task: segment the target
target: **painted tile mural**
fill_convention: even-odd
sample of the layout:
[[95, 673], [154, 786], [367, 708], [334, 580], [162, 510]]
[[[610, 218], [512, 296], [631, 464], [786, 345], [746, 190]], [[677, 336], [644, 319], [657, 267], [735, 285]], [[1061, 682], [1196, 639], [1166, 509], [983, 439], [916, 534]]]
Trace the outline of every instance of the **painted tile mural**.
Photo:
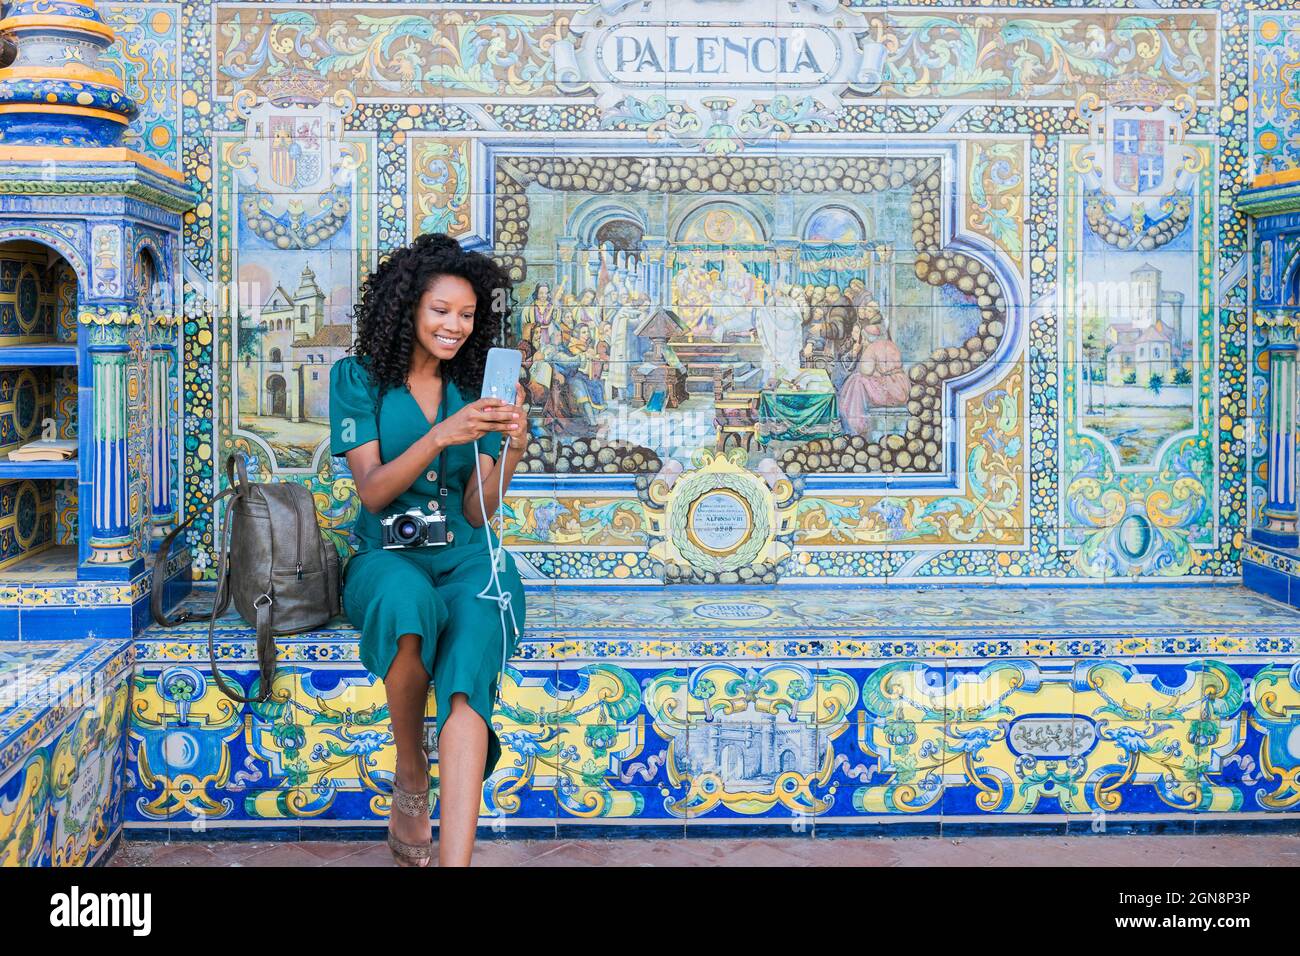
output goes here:
[[99, 3], [100, 13], [120, 38], [104, 55], [104, 60], [127, 80], [127, 92], [136, 102], [139, 112], [124, 139], [125, 145], [176, 168], [180, 163], [179, 145], [181, 38], [181, 3]]
[[1251, 43], [1251, 61], [1253, 102], [1251, 120], [1251, 146], [1255, 158], [1254, 172], [1259, 173], [1300, 166], [1300, 16], [1279, 11], [1275, 13], [1259, 13], [1252, 18]]
[[[424, 231], [444, 231], [497, 255], [515, 283], [514, 332], [529, 357], [530, 447], [505, 511], [506, 538], [531, 580], [653, 583], [1227, 576], [1238, 574], [1247, 508], [1247, 433], [1244, 221], [1231, 206], [1253, 164], [1296, 157], [1295, 18], [1282, 3], [1190, 5], [755, 3], [695, 0], [577, 3], [193, 3], [113, 4], [114, 25], [126, 35], [124, 68], [149, 71], [146, 145], [161, 158], [176, 155], [204, 197], [185, 230], [185, 508], [197, 509], [213, 491], [215, 463], [239, 449], [258, 475], [305, 481], [339, 542], [357, 506], [344, 463], [327, 455], [328, 368], [350, 345], [354, 290], [379, 256]], [[195, 575], [212, 575], [213, 522], [201, 515]], [[1248, 103], [1251, 48], [1262, 96]]]

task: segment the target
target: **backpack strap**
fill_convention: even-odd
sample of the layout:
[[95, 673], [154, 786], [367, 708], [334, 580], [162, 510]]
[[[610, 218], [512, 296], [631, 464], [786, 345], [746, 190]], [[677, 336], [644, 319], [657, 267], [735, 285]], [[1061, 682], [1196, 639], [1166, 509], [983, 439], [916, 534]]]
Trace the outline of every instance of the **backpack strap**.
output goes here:
[[[228, 484], [232, 489], [237, 487], [246, 498], [251, 488], [248, 477], [245, 459], [241, 454], [231, 453], [228, 457], [226, 463], [226, 471]], [[238, 473], [238, 483], [236, 479], [236, 469]]]
[[274, 638], [270, 626], [271, 596], [264, 595], [256, 600], [257, 656], [261, 678], [261, 695], [254, 697], [245, 697], [229, 684], [220, 673], [216, 663], [214, 636], [215, 621], [228, 609], [230, 597], [228, 556], [233, 522], [232, 510], [239, 500], [246, 500], [250, 485], [243, 456], [232, 454], [227, 458], [226, 469], [229, 486], [210, 500], [214, 516], [216, 503], [229, 497], [222, 545], [219, 550], [216, 598], [208, 611], [182, 611], [170, 618], [163, 610], [162, 599], [167, 559], [175, 539], [192, 525], [197, 513], [169, 532], [160, 544], [154, 559], [150, 604], [153, 618], [161, 626], [170, 627], [208, 617], [208, 641], [210, 664], [214, 680], [221, 691], [233, 700], [244, 703], [265, 701], [270, 695], [276, 667]]
[[[167, 562], [173, 544], [177, 537], [188, 529], [199, 513], [197, 513], [173, 529], [163, 538], [154, 557], [150, 602], [152, 617], [160, 626], [170, 627], [207, 617], [211, 612], [180, 611], [175, 617], [168, 617], [163, 609], [163, 595]], [[222, 577], [218, 582], [217, 596], [212, 609], [218, 616], [228, 607], [230, 596], [226, 581]], [[233, 497], [239, 493], [233, 485], [211, 499], [214, 516], [216, 503], [224, 498]]]

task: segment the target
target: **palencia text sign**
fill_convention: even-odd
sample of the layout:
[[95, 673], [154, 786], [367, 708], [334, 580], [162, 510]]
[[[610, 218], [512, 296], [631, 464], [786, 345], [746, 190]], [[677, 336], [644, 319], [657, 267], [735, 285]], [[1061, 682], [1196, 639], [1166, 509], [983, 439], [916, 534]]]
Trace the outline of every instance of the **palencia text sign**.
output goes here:
[[667, 117], [674, 108], [685, 107], [690, 120], [668, 128], [671, 132], [696, 133], [703, 124], [735, 126], [765, 134], [775, 132], [779, 125], [765, 126], [772, 114], [790, 110], [804, 118], [833, 118], [846, 91], [869, 96], [880, 88], [885, 55], [863, 13], [831, 0], [793, 0], [776, 7], [724, 0], [604, 0], [578, 12], [569, 23], [567, 35], [553, 47], [557, 86], [565, 93], [594, 95], [607, 120], [650, 122]]
[[674, 88], [698, 86], [702, 79], [711, 85], [723, 80], [730, 88], [771, 89], [776, 84], [802, 83], [817, 86], [826, 84], [838, 71], [842, 57], [840, 43], [829, 27], [807, 26], [780, 36], [771, 35], [769, 26], [753, 25], [738, 26], [721, 22], [676, 24], [664, 28], [635, 24], [620, 25], [602, 37], [597, 56], [611, 79], [624, 84]]

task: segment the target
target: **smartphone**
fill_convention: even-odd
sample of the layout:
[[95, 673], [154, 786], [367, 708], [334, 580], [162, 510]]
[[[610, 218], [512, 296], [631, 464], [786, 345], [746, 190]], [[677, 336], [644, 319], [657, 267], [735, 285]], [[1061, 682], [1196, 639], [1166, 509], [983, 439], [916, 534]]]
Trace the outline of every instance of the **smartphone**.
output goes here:
[[510, 404], [514, 404], [522, 363], [522, 354], [519, 350], [493, 347], [488, 354], [484, 374], [481, 396], [501, 399]]

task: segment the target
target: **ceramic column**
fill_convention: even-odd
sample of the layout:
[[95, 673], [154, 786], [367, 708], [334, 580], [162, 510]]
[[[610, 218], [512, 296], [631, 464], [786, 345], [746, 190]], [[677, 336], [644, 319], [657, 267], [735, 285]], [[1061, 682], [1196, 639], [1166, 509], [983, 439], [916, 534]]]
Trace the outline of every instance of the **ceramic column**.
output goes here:
[[150, 360], [151, 457], [153, 470], [151, 485], [151, 523], [154, 531], [165, 534], [176, 523], [175, 477], [173, 465], [172, 422], [172, 398], [176, 394], [175, 369], [175, 343], [155, 340], [151, 345]]
[[665, 255], [667, 243], [665, 238], [647, 236], [642, 239], [647, 273], [647, 292], [652, 308], [670, 307], [669, 283], [667, 277]]
[[1269, 372], [1267, 413], [1268, 435], [1267, 501], [1262, 511], [1265, 527], [1255, 529], [1255, 537], [1264, 543], [1282, 547], [1295, 547], [1297, 542], [1296, 446], [1296, 398], [1296, 327], [1300, 314], [1284, 309], [1257, 310], [1256, 320], [1267, 329], [1267, 351]]
[[800, 279], [799, 274], [800, 270], [797, 260], [799, 245], [799, 240], [792, 238], [779, 238], [773, 240], [772, 244], [775, 252], [775, 269], [772, 278], [772, 285], [798, 283]]
[[92, 346], [89, 350], [91, 365], [93, 414], [91, 455], [93, 499], [90, 503], [90, 519], [89, 564], [103, 564], [130, 561], [134, 556], [134, 541], [131, 528], [130, 483], [127, 442], [129, 345], [122, 344]]

